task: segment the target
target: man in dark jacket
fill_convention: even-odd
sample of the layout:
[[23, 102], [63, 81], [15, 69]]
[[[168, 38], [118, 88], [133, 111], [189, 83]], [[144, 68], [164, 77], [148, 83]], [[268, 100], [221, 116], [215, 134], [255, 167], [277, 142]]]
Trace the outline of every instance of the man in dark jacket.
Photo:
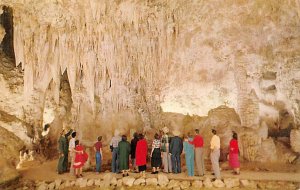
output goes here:
[[180, 156], [182, 152], [183, 148], [183, 143], [182, 138], [179, 137], [180, 133], [179, 131], [175, 130], [173, 134], [174, 134], [174, 136], [171, 140], [170, 144], [170, 148], [169, 148], [171, 156], [172, 162], [172, 172], [176, 174], [177, 173], [181, 173], [181, 163]]

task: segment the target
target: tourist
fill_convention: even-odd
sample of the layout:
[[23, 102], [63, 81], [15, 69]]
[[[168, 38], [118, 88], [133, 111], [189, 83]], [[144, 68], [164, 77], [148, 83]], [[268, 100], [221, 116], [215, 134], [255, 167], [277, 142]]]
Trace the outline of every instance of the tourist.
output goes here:
[[182, 152], [183, 148], [183, 145], [182, 138], [179, 137], [180, 133], [178, 130], [176, 130], [173, 132], [174, 136], [171, 140], [170, 143], [170, 148], [169, 148], [171, 156], [172, 162], [172, 172], [176, 174], [179, 173], [181, 173], [181, 160], [180, 156]]
[[151, 154], [150, 153], [151, 159], [151, 166], [153, 170], [152, 174], [156, 174], [158, 173], [162, 163], [161, 154], [161, 140], [159, 139], [159, 135], [156, 133], [154, 136], [154, 141], [153, 139]]
[[61, 135], [58, 141], [58, 146], [59, 156], [58, 167], [57, 165], [58, 174], [61, 174], [67, 171], [68, 163], [68, 151], [69, 153], [68, 146], [68, 137], [72, 131], [71, 129], [68, 133], [64, 133], [67, 131], [64, 129], [63, 129], [60, 134]]
[[133, 135], [134, 138], [131, 140], [131, 160], [133, 168], [133, 171], [135, 172], [139, 171], [138, 170], [136, 166], [136, 158], [135, 160], [136, 156], [136, 147], [138, 140], [138, 133], [135, 132]]
[[118, 145], [118, 152], [119, 160], [118, 158], [119, 164], [119, 170], [123, 171], [122, 172], [123, 177], [128, 176], [129, 168], [129, 155], [131, 151], [130, 143], [127, 140], [127, 139], [126, 135], [123, 135], [121, 140]]
[[101, 139], [102, 141], [102, 136], [100, 136], [97, 138], [97, 142], [94, 145], [94, 150], [96, 154], [95, 157], [96, 155], [96, 172], [98, 175], [101, 171], [101, 164], [103, 159], [102, 148], [102, 144]]
[[170, 130], [166, 127], [165, 126], [162, 130], [163, 134], [161, 140], [161, 146], [162, 158], [163, 170], [165, 173], [169, 173], [172, 172], [171, 154], [170, 156], [169, 152], [169, 148], [170, 136], [168, 135], [169, 131]]
[[110, 147], [112, 152], [112, 164], [111, 162], [112, 172], [115, 173], [119, 173], [118, 162], [118, 145], [121, 140], [121, 137], [119, 135], [119, 131], [117, 130], [115, 130], [115, 132], [114, 136], [111, 141], [110, 143]]
[[199, 177], [200, 176], [204, 176], [205, 172], [204, 160], [203, 147], [204, 144], [202, 136], [199, 133], [199, 129], [195, 129], [195, 136], [192, 142], [191, 140], [190, 143], [194, 145], [195, 155], [195, 162]]
[[188, 176], [194, 176], [194, 145], [188, 142], [194, 141], [193, 140], [192, 136], [189, 132], [188, 134], [185, 138], [183, 144], [184, 153], [185, 155], [186, 165], [188, 172]]
[[230, 167], [235, 171], [233, 173], [237, 175], [241, 174], [240, 173], [240, 169], [239, 154], [238, 140], [238, 136], [236, 132], [233, 132], [232, 140], [230, 142], [229, 159], [229, 163]]
[[75, 143], [75, 158], [73, 167], [75, 168], [75, 172], [76, 178], [83, 177], [82, 172], [82, 168], [87, 160], [88, 159], [88, 155], [84, 152], [84, 148], [83, 146], [79, 144], [79, 140], [76, 140]]
[[147, 146], [147, 142], [144, 138], [144, 136], [143, 134], [139, 134], [139, 141], [137, 142], [136, 151], [136, 164], [138, 167], [141, 177], [145, 178], [146, 165], [147, 151], [148, 150]]
[[72, 138], [70, 139], [69, 146], [70, 164], [71, 162], [70, 169], [70, 174], [74, 174], [74, 168], [73, 168], [75, 156], [75, 142], [76, 132], [72, 132], [71, 136]]
[[216, 179], [220, 179], [220, 170], [219, 166], [220, 150], [220, 139], [218, 135], [217, 137], [217, 131], [214, 129], [212, 129], [213, 136], [210, 143], [211, 154], [210, 155], [212, 166], [213, 171], [216, 178]]

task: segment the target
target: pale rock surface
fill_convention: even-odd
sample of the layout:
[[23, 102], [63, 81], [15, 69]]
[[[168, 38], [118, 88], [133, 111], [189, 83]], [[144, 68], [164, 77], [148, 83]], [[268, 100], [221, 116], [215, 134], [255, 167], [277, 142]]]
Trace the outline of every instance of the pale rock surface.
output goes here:
[[196, 180], [192, 182], [192, 187], [195, 188], [201, 188], [203, 185], [202, 181]]
[[205, 178], [205, 180], [203, 182], [204, 187], [208, 188], [212, 188], [213, 186], [212, 182], [211, 182], [210, 178]]
[[180, 188], [182, 189], [186, 189], [190, 188], [191, 184], [189, 181], [181, 181], [180, 184]]
[[53, 183], [48, 184], [47, 189], [50, 190], [54, 190], [56, 186], [55, 182], [51, 182]]
[[123, 185], [123, 181], [124, 180], [120, 179], [118, 180], [117, 181], [117, 187], [121, 187]]
[[291, 146], [293, 150], [294, 151], [299, 153], [300, 151], [300, 129], [293, 129], [290, 134], [290, 138]]
[[[212, 182], [213, 186], [219, 188], [224, 188], [225, 187], [225, 185], [222, 180], [218, 179], [216, 179], [216, 180]], [[228, 188], [230, 187], [228, 187], [226, 186]]]
[[150, 185], [157, 186], [158, 182], [157, 178], [147, 178], [146, 181], [146, 185]]
[[113, 178], [113, 174], [111, 173], [105, 173], [104, 178], [103, 176], [103, 181], [104, 187], [109, 187], [112, 179]]
[[37, 190], [47, 190], [48, 187], [46, 183], [42, 183], [38, 186]]
[[95, 184], [95, 180], [93, 179], [89, 179], [87, 182], [86, 186], [89, 187], [94, 185]]
[[179, 187], [180, 189], [180, 182], [176, 180], [170, 180], [167, 186], [168, 189], [176, 188]]
[[138, 186], [141, 185], [145, 185], [146, 184], [146, 180], [143, 178], [139, 178], [134, 181], [134, 185]]
[[55, 188], [58, 189], [62, 183], [62, 180], [61, 179], [57, 179], [53, 182], [55, 182]]
[[226, 178], [225, 177], [224, 182], [226, 186], [226, 188], [240, 187], [238, 186], [240, 186], [240, 182], [238, 178]]
[[160, 173], [158, 175], [158, 179], [157, 177], [158, 181], [158, 185], [162, 187], [165, 187], [169, 182], [168, 176], [164, 174]]
[[116, 186], [117, 185], [117, 181], [116, 177], [114, 177], [112, 178], [110, 184], [111, 182], [111, 186]]
[[134, 185], [133, 184], [135, 180], [135, 178], [130, 176], [122, 178], [122, 183], [125, 185], [130, 187]]

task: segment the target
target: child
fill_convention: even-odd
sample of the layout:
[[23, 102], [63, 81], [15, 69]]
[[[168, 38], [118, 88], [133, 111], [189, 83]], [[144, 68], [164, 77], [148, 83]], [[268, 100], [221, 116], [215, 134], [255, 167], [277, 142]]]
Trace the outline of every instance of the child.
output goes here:
[[102, 148], [102, 144], [101, 139], [102, 141], [102, 136], [100, 136], [96, 139], [98, 140], [94, 145], [94, 150], [96, 153], [96, 170], [97, 174], [99, 174], [101, 170], [101, 162], [103, 159]]
[[88, 157], [88, 155], [84, 152], [84, 148], [83, 146], [79, 144], [79, 140], [76, 140], [75, 143], [75, 154], [76, 152], [73, 168], [74, 166], [76, 178], [83, 177], [82, 172], [82, 168], [86, 161], [87, 161]]

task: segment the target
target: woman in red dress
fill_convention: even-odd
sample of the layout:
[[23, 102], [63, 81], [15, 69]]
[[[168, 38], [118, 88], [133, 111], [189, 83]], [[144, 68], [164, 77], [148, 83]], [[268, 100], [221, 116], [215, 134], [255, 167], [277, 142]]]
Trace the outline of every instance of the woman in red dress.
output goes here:
[[241, 174], [240, 173], [240, 168], [239, 155], [238, 138], [237, 133], [235, 132], [233, 132], [233, 137], [231, 141], [230, 140], [230, 144], [229, 148], [230, 146], [229, 157], [229, 163], [230, 167], [235, 171], [233, 173], [237, 175]]
[[147, 146], [147, 142], [144, 138], [144, 136], [143, 134], [139, 134], [139, 141], [137, 142], [136, 151], [136, 164], [138, 167], [141, 177], [143, 177], [145, 178], [146, 165], [147, 151], [148, 150]]
[[88, 157], [87, 153], [84, 152], [84, 148], [83, 146], [79, 144], [79, 140], [76, 140], [75, 143], [75, 154], [76, 152], [73, 168], [74, 166], [76, 178], [83, 177], [82, 172], [82, 168], [86, 161], [87, 161]]

